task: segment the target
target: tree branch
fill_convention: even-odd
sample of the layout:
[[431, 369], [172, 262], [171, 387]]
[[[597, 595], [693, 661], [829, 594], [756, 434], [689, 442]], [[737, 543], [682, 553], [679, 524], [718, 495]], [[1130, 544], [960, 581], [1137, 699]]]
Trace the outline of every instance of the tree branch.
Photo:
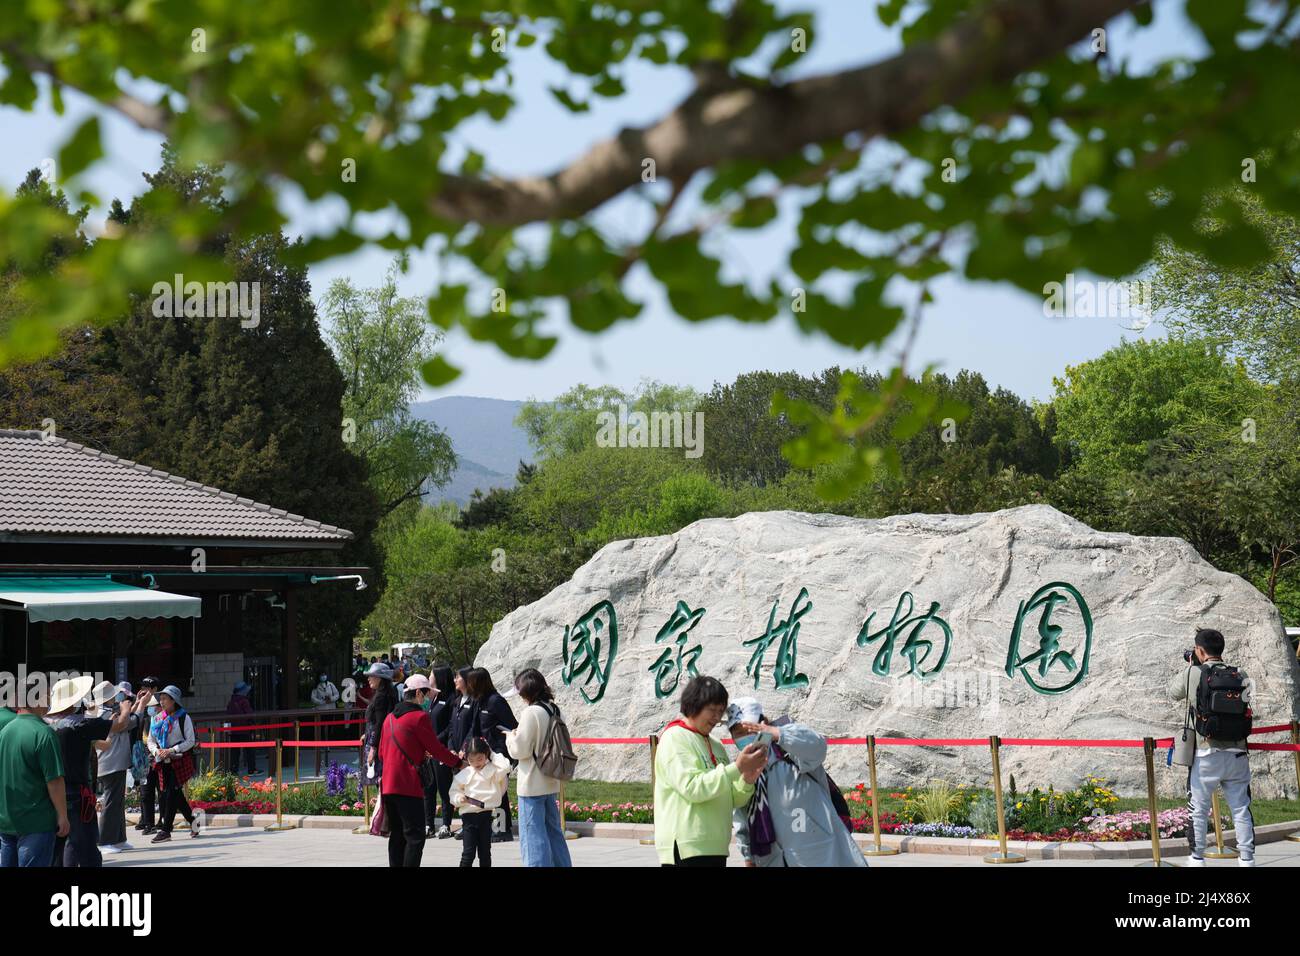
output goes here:
[[1005, 81], [1061, 52], [1117, 15], [1148, 0], [997, 0], [959, 21], [932, 42], [911, 46], [895, 57], [876, 64], [775, 86], [734, 85], [697, 90], [662, 120], [649, 127], [623, 130], [614, 138], [597, 144], [575, 162], [548, 176], [482, 180], [446, 175], [429, 203], [432, 213], [445, 219], [511, 227], [536, 221], [577, 218], [639, 182], [644, 159], [654, 159], [656, 176], [683, 182], [700, 170], [738, 159], [777, 160], [812, 144], [838, 140], [854, 132], [869, 137], [908, 129], [936, 107], [957, 102], [987, 82]]

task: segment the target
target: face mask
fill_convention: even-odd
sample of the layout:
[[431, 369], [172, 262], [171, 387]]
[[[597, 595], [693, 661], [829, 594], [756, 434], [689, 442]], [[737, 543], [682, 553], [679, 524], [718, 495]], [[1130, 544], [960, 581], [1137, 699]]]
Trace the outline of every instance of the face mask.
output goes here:
[[432, 702], [432, 698], [425, 698], [420, 705], [423, 710], [426, 711], [430, 710]]
[[752, 734], [735, 739], [735, 745], [737, 749], [742, 750], [755, 742], [757, 735]]

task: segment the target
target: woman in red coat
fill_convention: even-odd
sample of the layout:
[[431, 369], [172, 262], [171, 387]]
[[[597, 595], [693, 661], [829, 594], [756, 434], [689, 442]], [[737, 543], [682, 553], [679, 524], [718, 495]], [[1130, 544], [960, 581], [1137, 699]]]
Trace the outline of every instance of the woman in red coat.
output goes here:
[[424, 699], [433, 693], [428, 678], [416, 674], [407, 681], [403, 700], [384, 721], [380, 735], [379, 750], [383, 768], [381, 790], [386, 820], [389, 830], [389, 861], [391, 867], [420, 867], [425, 841], [424, 787], [420, 778], [419, 767], [429, 755], [450, 768], [457, 769], [463, 763], [438, 738], [422, 706]]

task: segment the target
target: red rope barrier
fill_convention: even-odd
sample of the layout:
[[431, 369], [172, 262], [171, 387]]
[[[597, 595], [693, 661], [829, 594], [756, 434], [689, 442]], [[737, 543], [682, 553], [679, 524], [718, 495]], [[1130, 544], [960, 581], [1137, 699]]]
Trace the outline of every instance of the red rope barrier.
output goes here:
[[1292, 728], [1290, 724], [1281, 724], [1272, 726], [1253, 728], [1250, 733], [1253, 735], [1258, 734], [1288, 731]]
[[629, 738], [572, 738], [571, 742], [574, 744], [649, 744], [649, 737], [631, 737]]
[[337, 750], [350, 750], [358, 746], [359, 741], [337, 740], [326, 740], [322, 741], [312, 740], [284, 740], [281, 745], [286, 748], [301, 747], [312, 747], [331, 748]]
[[253, 730], [276, 729], [292, 728], [295, 725], [291, 722], [283, 723], [255, 725], [235, 725], [227, 727], [218, 727], [212, 726], [196, 729], [196, 733], [227, 733], [248, 731]]
[[1247, 744], [1249, 750], [1264, 750], [1275, 751], [1300, 752], [1300, 744], [1251, 743]]
[[236, 749], [265, 748], [274, 749], [275, 745], [275, 741], [258, 741], [256, 742], [225, 742], [219, 743], [199, 742], [196, 746], [207, 749]]

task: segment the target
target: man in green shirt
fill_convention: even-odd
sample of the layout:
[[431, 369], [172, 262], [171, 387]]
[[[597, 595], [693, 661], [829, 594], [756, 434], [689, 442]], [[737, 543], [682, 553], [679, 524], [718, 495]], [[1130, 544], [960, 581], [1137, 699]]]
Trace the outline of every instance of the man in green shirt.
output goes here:
[[70, 829], [67, 813], [61, 749], [56, 733], [43, 721], [47, 708], [24, 696], [23, 705], [0, 729], [0, 867], [51, 867], [56, 838], [67, 835]]
[[7, 707], [0, 707], [0, 730], [16, 716], [16, 713], [11, 709]]

